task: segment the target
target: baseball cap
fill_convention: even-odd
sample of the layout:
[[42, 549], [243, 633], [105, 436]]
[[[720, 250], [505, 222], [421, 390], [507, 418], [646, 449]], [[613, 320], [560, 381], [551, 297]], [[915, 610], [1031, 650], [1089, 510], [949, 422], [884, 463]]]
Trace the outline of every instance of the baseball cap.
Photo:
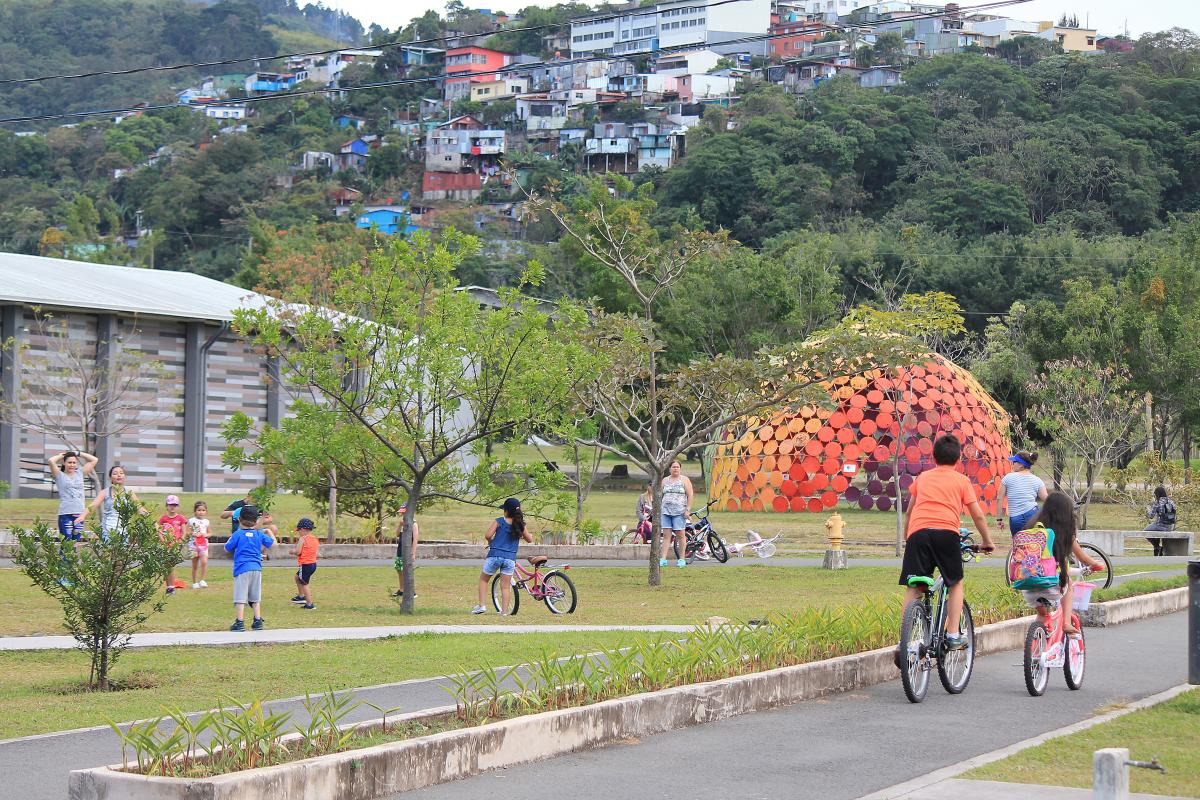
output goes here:
[[313, 530], [315, 528], [315, 524], [312, 519], [306, 518], [302, 518], [296, 523], [296, 528], [299, 529]]
[[521, 505], [519, 499], [511, 497], [504, 501], [500, 508], [505, 511], [510, 513], [521, 508]]
[[180, 500], [178, 496], [172, 494], [167, 496], [165, 500], [165, 505], [180, 505]]

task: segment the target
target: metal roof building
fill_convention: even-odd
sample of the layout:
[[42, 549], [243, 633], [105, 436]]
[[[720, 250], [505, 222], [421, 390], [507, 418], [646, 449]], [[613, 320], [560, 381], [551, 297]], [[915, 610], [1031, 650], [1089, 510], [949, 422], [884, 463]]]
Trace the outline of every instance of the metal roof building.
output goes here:
[[[191, 273], [135, 268], [0, 252], [0, 342], [10, 343], [0, 355], [0, 396], [6, 411], [0, 419], [0, 480], [9, 484], [11, 497], [45, 493], [43, 462], [71, 442], [94, 448], [104, 471], [117, 464], [125, 467], [131, 487], [194, 492], [209, 490], [243, 491], [261, 482], [261, 475], [251, 469], [233, 473], [222, 467], [222, 426], [232, 413], [242, 411], [263, 424], [278, 425], [284, 412], [277, 360], [265, 357], [229, 329], [235, 308], [261, 306], [268, 298], [245, 289]], [[119, 426], [100, 412], [87, 416], [72, 399], [89, 380], [97, 386], [96, 375], [114, 374], [142, 361], [155, 363], [155, 370], [123, 387], [121, 402], [108, 404], [132, 418]]]

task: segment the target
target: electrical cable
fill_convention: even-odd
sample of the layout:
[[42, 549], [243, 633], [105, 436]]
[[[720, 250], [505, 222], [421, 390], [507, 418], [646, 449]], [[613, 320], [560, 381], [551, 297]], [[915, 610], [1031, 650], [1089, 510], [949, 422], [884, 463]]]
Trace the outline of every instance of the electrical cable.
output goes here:
[[[269, 93], [252, 97], [192, 103], [185, 106], [177, 103], [151, 105], [144, 103], [122, 108], [0, 118], [0, 124], [9, 124], [127, 113], [134, 113], [183, 107], [195, 109], [204, 107], [263, 102], [276, 99], [308, 96], [317, 94], [346, 93], [450, 79], [460, 80], [465, 78], [491, 76], [542, 67], [560, 67], [574, 64], [619, 59], [628, 57], [605, 54], [572, 59], [529, 62], [474, 72], [459, 72], [375, 82], [352, 87], [315, 89]], [[780, 38], [779, 33], [767, 33], [708, 43], [691, 43], [659, 48], [654, 54], [691, 51], [735, 44], [746, 44]], [[1031, 0], [997, 0], [993, 2], [946, 11], [907, 16], [904, 20], [936, 17], [1021, 4]], [[852, 27], [877, 27], [892, 23], [891, 19]], [[812, 31], [821, 30], [832, 26], [823, 26]], [[846, 26], [836, 26], [843, 31]]]

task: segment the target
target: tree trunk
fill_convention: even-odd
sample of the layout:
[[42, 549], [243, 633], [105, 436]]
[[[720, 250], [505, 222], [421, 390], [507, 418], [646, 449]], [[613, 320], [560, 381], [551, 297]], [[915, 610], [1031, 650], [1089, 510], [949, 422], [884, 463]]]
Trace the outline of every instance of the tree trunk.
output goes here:
[[662, 519], [662, 476], [657, 470], [651, 469], [649, 476], [652, 487], [652, 503], [651, 518], [652, 526], [651, 543], [649, 559], [649, 573], [648, 586], [661, 586], [661, 568], [659, 562], [663, 533], [661, 525]]
[[1078, 526], [1080, 530], [1086, 530], [1088, 525], [1088, 514], [1097, 466], [1090, 458], [1087, 462], [1085, 470], [1085, 478], [1086, 484], [1082, 496], [1083, 503], [1079, 513]]
[[1055, 491], [1062, 491], [1062, 480], [1065, 466], [1064, 463], [1064, 455], [1059, 447], [1052, 450], [1052, 481]]
[[412, 534], [417, 504], [421, 496], [422, 481], [418, 479], [413, 484], [404, 513], [400, 538], [400, 549], [402, 561], [404, 565], [403, 588], [404, 594], [401, 601], [400, 608], [402, 614], [409, 615], [414, 614], [415, 578], [415, 551]]
[[329, 491], [328, 514], [327, 543], [331, 544], [335, 542], [335, 536], [337, 512], [337, 475], [336, 468], [331, 470], [331, 478]]
[[1191, 477], [1190, 473], [1191, 467], [1191, 462], [1190, 458], [1191, 454], [1190, 424], [1185, 422], [1182, 426], [1182, 440], [1181, 447], [1184, 472], [1184, 484], [1190, 483]]

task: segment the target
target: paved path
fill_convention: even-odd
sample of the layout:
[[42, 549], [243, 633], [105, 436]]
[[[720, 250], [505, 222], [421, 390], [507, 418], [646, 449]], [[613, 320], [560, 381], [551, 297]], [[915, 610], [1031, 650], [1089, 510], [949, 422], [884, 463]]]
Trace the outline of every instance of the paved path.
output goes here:
[[[606, 800], [613, 796], [640, 798], [842, 798], [849, 799], [1084, 718], [1110, 703], [1143, 697], [1178, 684], [1186, 677], [1185, 613], [1107, 629], [1089, 629], [1088, 681], [1081, 692], [1069, 692], [1058, 678], [1044, 698], [1030, 698], [1024, 689], [1016, 651], [981, 658], [966, 695], [951, 698], [934, 686], [926, 703], [914, 707], [905, 700], [897, 681], [863, 690], [649, 738], [635, 746], [620, 745], [502, 771], [405, 795], [413, 800], [537, 795], [553, 785], [555, 794], [582, 800]], [[60, 800], [69, 770], [119, 761], [119, 740], [105, 727], [0, 742], [0, 775], [5, 775], [2, 796], [32, 800]], [[355, 690], [357, 697], [384, 707], [401, 706], [407, 712], [447, 705], [443, 677]], [[296, 698], [271, 702], [274, 709], [303, 712]], [[356, 720], [377, 716], [370, 709], [356, 713]]]
[[[475, 800], [482, 797], [532, 797], [552, 786], [555, 795], [581, 800], [605, 800], [616, 797], [686, 800], [717, 798], [724, 800], [850, 800], [960, 761], [1088, 717], [1104, 706], [1153, 694], [1186, 681], [1186, 613], [1111, 628], [1088, 629], [1089, 661], [1085, 687], [1077, 693], [1066, 689], [1061, 676], [1055, 675], [1045, 697], [1031, 698], [1024, 689], [1018, 652], [1012, 651], [981, 658], [966, 693], [958, 697], [944, 694], [935, 680], [925, 703], [909, 705], [897, 681], [768, 712], [754, 714], [496, 772], [402, 795], [403, 800]], [[1026, 793], [1021, 800], [1035, 800], [1039, 795]]]
[[[630, 626], [578, 625], [508, 625], [490, 624], [468, 625], [434, 625], [267, 629], [260, 631], [247, 630], [239, 633], [227, 631], [171, 632], [134, 634], [129, 645], [134, 648], [187, 645], [224, 646], [252, 643], [275, 644], [330, 640], [364, 640], [416, 634], [499, 633], [510, 634], [582, 631], [689, 632], [694, 626], [672, 625], [634, 625]], [[0, 651], [19, 651], [76, 648], [76, 643], [72, 636], [50, 636], [0, 637]]]

